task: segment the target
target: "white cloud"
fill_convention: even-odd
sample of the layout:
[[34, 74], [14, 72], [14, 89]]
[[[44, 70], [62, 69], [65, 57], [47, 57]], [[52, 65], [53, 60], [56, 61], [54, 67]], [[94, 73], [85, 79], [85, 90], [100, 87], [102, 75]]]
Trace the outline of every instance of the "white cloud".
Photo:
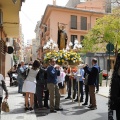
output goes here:
[[[34, 32], [37, 21], [39, 21], [41, 17], [44, 13], [45, 9], [48, 4], [52, 4], [53, 2], [53, 0], [26, 0], [24, 4], [23, 2], [22, 8], [20, 14], [20, 21], [22, 25], [22, 31], [24, 35], [25, 40], [35, 38], [35, 34]], [[69, 0], [56, 0], [56, 4], [61, 6], [65, 6], [68, 1]]]

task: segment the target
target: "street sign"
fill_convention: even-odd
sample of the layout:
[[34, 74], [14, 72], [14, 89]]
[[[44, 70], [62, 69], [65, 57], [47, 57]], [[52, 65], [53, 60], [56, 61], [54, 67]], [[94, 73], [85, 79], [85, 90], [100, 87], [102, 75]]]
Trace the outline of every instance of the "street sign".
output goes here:
[[114, 50], [114, 45], [112, 43], [108, 43], [106, 46], [107, 51], [110, 52]]

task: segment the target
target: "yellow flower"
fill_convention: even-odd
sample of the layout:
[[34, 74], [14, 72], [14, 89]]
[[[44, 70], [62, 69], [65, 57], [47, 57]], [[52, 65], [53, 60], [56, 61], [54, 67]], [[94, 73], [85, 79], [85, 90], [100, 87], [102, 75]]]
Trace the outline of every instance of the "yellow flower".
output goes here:
[[60, 62], [60, 60], [57, 61]]
[[62, 62], [64, 62], [64, 59], [62, 59]]

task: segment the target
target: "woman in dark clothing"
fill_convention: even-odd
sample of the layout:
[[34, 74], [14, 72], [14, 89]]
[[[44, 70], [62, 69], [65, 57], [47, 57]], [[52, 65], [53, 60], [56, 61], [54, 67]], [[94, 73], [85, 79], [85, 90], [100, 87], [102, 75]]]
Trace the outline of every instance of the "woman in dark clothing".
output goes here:
[[88, 103], [89, 90], [88, 81], [88, 75], [86, 71], [84, 70], [85, 71], [84, 75], [85, 81], [84, 79], [85, 91], [85, 102], [81, 105], [87, 105]]
[[10, 86], [13, 86], [12, 74], [15, 73], [17, 73], [17, 65], [16, 64], [7, 72], [9, 73], [7, 73], [10, 79]]
[[116, 112], [116, 120], [120, 120], [120, 52], [117, 56], [116, 63], [115, 64], [113, 73], [111, 81], [110, 90], [109, 100], [108, 104], [109, 102], [108, 107], [109, 108], [108, 111], [109, 109], [108, 114], [108, 120], [113, 120], [113, 112], [111, 111], [115, 110]]
[[49, 92], [47, 88], [47, 72], [45, 70], [44, 75], [45, 84], [44, 87], [44, 107], [49, 108], [48, 104], [49, 96]]
[[[40, 109], [46, 109], [43, 107], [47, 107], [48, 109], [48, 100], [49, 94], [46, 86], [47, 82], [47, 77], [46, 73], [47, 75], [45, 67], [41, 67], [43, 66], [41, 65], [40, 69], [36, 77], [36, 81], [37, 81], [36, 85], [36, 89], [35, 102], [35, 107], [37, 108], [38, 107]], [[44, 100], [44, 106], [42, 102], [43, 98], [43, 91], [45, 93]]]

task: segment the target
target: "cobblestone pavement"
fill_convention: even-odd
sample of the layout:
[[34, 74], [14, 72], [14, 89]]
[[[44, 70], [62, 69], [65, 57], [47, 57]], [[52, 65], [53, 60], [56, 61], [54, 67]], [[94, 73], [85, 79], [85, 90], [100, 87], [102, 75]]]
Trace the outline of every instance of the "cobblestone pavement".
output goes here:
[[[6, 82], [8, 87], [9, 93], [9, 97], [8, 101], [10, 108], [10, 112], [8, 113], [2, 112], [1, 116], [1, 120], [75, 120], [107, 120], [107, 101], [108, 101], [106, 97], [101, 96], [97, 94], [97, 101], [98, 109], [92, 111], [87, 108], [87, 106], [78, 106], [78, 103], [74, 102], [71, 101], [73, 100], [65, 100], [65, 96], [62, 96], [61, 99], [61, 106], [63, 107], [64, 111], [60, 112], [60, 111], [56, 113], [50, 113], [49, 110], [37, 110], [34, 112], [27, 112], [27, 114], [24, 110], [24, 97], [20, 94], [17, 93], [17, 87], [9, 87], [8, 77], [7, 79], [6, 77]], [[100, 92], [101, 90], [103, 88], [100, 88]]]

